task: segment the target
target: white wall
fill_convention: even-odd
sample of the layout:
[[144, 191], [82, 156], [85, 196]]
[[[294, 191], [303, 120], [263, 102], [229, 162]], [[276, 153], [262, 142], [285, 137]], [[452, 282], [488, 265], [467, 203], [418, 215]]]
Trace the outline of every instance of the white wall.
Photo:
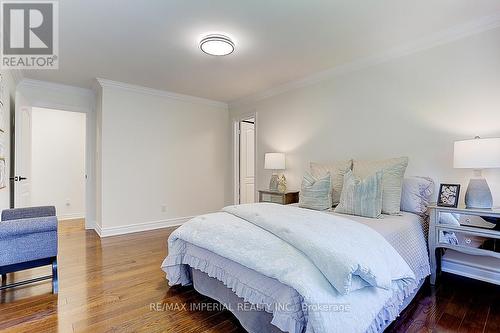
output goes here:
[[227, 171], [228, 128], [229, 124], [227, 106], [221, 103], [192, 98], [124, 84], [100, 80], [102, 90], [98, 97], [102, 104], [97, 113], [98, 133], [97, 163], [100, 175], [97, 186], [101, 200], [96, 206], [101, 219], [98, 223], [98, 231], [104, 236], [161, 227], [181, 222], [187, 217], [220, 210], [224, 206], [225, 178]]
[[59, 219], [80, 218], [85, 217], [85, 134], [86, 114], [82, 113], [40, 108], [32, 108], [32, 115], [31, 201], [33, 206], [54, 205]]
[[[2, 99], [4, 103], [4, 123], [2, 124], [5, 131], [4, 133], [0, 133], [0, 139], [4, 145], [4, 155], [6, 162], [7, 180], [10, 176], [10, 167], [11, 163], [10, 152], [10, 129], [11, 109], [13, 106], [15, 96], [15, 92], [16, 84], [13, 77], [9, 71], [1, 71], [0, 73], [2, 74], [4, 87]], [[0, 211], [4, 209], [10, 208], [10, 183], [8, 182], [6, 187], [0, 190]]]
[[[477, 134], [483, 137], [500, 137], [500, 29], [495, 29], [423, 51], [388, 61], [372, 67], [337, 75], [317, 84], [292, 90], [257, 102], [230, 108], [232, 118], [248, 112], [257, 111], [257, 158], [257, 188], [266, 188], [271, 173], [263, 169], [265, 152], [287, 152], [287, 176], [290, 188], [299, 188], [302, 175], [310, 161], [327, 161], [351, 158], [366, 159], [386, 158], [396, 156], [409, 156], [410, 160], [407, 175], [424, 175], [433, 177], [437, 182], [462, 183], [465, 187], [472, 172], [468, 170], [453, 169], [453, 141], [463, 139], [472, 138]], [[496, 205], [500, 205], [500, 170], [487, 170], [486, 175], [493, 193]]]
[[86, 210], [85, 218], [86, 228], [94, 228], [96, 219], [96, 209], [95, 205], [96, 201], [95, 157], [96, 153], [95, 150], [96, 146], [95, 142], [96, 136], [95, 132], [96, 128], [95, 111], [96, 103], [94, 93], [92, 90], [76, 87], [29, 79], [23, 79], [18, 87], [18, 91], [29, 101], [31, 107], [47, 108], [68, 111], [86, 113], [86, 154], [85, 158], [87, 179], [86, 180]]

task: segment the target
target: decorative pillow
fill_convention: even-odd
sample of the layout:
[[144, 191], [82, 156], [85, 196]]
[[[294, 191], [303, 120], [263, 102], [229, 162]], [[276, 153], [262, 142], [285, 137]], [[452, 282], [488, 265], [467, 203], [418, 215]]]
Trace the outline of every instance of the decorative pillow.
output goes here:
[[299, 196], [299, 207], [312, 209], [317, 210], [325, 210], [331, 208], [331, 204], [332, 200], [331, 195], [331, 177], [329, 173], [321, 178], [318, 179], [312, 176], [310, 173], [306, 172], [303, 177], [303, 179]]
[[404, 211], [420, 215], [425, 215], [427, 208], [430, 203], [431, 198], [434, 192], [434, 183], [432, 179], [425, 177], [409, 177], [404, 179], [402, 188], [401, 205], [401, 210]]
[[383, 187], [382, 202], [382, 213], [393, 215], [400, 215], [402, 185], [404, 176], [408, 163], [408, 157], [400, 157], [402, 158], [397, 158], [375, 161], [365, 161], [353, 160], [353, 172], [356, 177], [364, 178], [378, 171], [383, 171], [382, 182]]
[[352, 159], [347, 161], [341, 161], [322, 164], [313, 162], [310, 163], [310, 171], [313, 177], [319, 178], [326, 175], [329, 172], [331, 176], [332, 190], [332, 204], [335, 205], [339, 203], [342, 190], [344, 176], [346, 172], [352, 169]]
[[382, 209], [382, 182], [383, 174], [381, 170], [372, 175], [362, 180], [353, 175], [352, 171], [348, 171], [344, 177], [344, 183], [339, 205], [336, 208], [334, 212], [373, 218], [380, 217]]

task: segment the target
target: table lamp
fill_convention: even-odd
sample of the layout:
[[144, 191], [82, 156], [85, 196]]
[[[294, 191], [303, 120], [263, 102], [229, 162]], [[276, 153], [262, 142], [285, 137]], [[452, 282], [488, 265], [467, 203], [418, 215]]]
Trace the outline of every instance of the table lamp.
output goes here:
[[500, 138], [493, 138], [483, 139], [477, 136], [475, 139], [458, 141], [454, 142], [454, 168], [468, 168], [474, 170], [474, 177], [470, 179], [465, 197], [465, 203], [467, 208], [472, 208], [491, 209], [493, 205], [492, 195], [489, 187], [486, 181], [482, 176], [482, 169], [491, 168], [500, 168]]
[[273, 191], [286, 192], [286, 180], [283, 174], [278, 178], [278, 170], [285, 170], [286, 165], [285, 160], [285, 153], [265, 153], [265, 164], [264, 168], [268, 170], [274, 170], [270, 182], [269, 189]]

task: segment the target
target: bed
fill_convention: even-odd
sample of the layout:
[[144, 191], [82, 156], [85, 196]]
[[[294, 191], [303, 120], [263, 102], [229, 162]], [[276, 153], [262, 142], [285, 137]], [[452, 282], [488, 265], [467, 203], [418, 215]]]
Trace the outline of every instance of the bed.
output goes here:
[[[169, 253], [162, 265], [170, 285], [193, 285], [197, 291], [220, 302], [232, 312], [248, 332], [288, 332], [292, 333], [313, 332], [382, 332], [411, 301], [430, 272], [426, 242], [427, 222], [419, 215], [404, 212], [399, 216], [384, 215], [382, 219], [374, 219], [337, 214], [332, 212], [314, 212], [296, 207], [271, 204], [253, 204], [227, 207], [222, 212], [200, 216], [180, 227], [169, 237]], [[373, 249], [369, 262], [364, 261], [363, 269], [354, 271], [344, 280], [342, 264], [353, 258], [363, 263], [363, 254], [349, 256], [351, 252], [356, 252], [358, 248]], [[384, 269], [393, 272], [389, 287], [369, 277], [385, 275]], [[384, 254], [390, 259], [378, 266], [374, 264]], [[347, 237], [341, 233], [345, 225], [351, 237], [346, 243], [342, 243]], [[310, 238], [319, 238], [320, 242], [308, 244]], [[350, 290], [342, 290], [348, 279]], [[338, 262], [330, 259], [338, 256], [343, 258]]]

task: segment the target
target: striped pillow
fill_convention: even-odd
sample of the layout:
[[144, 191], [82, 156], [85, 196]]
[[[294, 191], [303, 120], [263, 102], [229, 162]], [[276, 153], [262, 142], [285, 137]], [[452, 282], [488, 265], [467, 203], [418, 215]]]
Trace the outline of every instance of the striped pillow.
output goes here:
[[328, 173], [330, 173], [332, 186], [332, 200], [333, 206], [339, 203], [342, 190], [344, 175], [347, 171], [352, 169], [353, 160], [346, 161], [339, 161], [327, 163], [322, 163], [310, 162], [310, 171], [313, 176], [317, 178], [324, 176]]
[[353, 165], [353, 172], [356, 177], [364, 178], [374, 174], [376, 171], [383, 171], [382, 181], [383, 187], [382, 201], [383, 200], [382, 212], [385, 214], [396, 215], [400, 215], [401, 200], [402, 188], [404, 176], [408, 163], [408, 157], [401, 157], [378, 161], [370, 160], [363, 161], [361, 160], [354, 160]]
[[382, 210], [382, 180], [383, 172], [379, 171], [372, 175], [362, 180], [353, 175], [352, 171], [348, 171], [344, 176], [344, 182], [339, 205], [336, 208], [334, 212], [367, 217], [374, 218], [380, 217]]
[[325, 176], [318, 179], [314, 177], [308, 172], [306, 172], [303, 177], [301, 189], [299, 197], [299, 207], [317, 210], [325, 210], [331, 208], [332, 203], [331, 190], [331, 177], [329, 173]]

